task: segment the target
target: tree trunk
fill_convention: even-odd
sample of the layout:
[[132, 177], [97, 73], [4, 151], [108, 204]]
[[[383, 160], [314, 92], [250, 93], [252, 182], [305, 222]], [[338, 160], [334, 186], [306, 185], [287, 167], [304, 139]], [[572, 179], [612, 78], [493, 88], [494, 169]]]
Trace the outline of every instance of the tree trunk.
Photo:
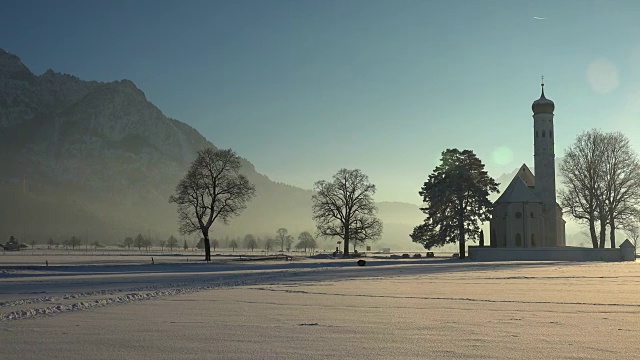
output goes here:
[[616, 248], [615, 229], [616, 229], [615, 224], [615, 218], [612, 216], [611, 215], [609, 220], [610, 232], [610, 240], [611, 248], [614, 249]]
[[210, 241], [208, 236], [209, 235], [203, 232], [204, 237], [205, 255], [205, 261], [207, 262], [211, 261], [211, 254]]
[[349, 236], [350, 236], [348, 227], [344, 227], [346, 228], [344, 236], [344, 248], [343, 257], [348, 257], [349, 255]]
[[464, 221], [462, 216], [460, 216], [458, 222], [459, 220], [459, 258], [461, 259], [465, 259], [465, 234]]
[[595, 221], [593, 220], [589, 220], [589, 228], [592, 244], [593, 248], [598, 248], [598, 241], [595, 226]]
[[599, 244], [599, 248], [603, 248], [605, 247], [606, 235], [606, 219], [602, 218], [600, 220], [600, 233]]

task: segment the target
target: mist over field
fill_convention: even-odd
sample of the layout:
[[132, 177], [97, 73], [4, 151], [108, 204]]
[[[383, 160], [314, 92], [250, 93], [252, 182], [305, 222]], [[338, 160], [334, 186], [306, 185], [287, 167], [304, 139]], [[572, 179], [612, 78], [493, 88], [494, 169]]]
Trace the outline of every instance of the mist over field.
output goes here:
[[[108, 244], [121, 243], [125, 237], [140, 234], [159, 240], [178, 235], [175, 206], [167, 201], [199, 149], [216, 146], [186, 123], [167, 117], [147, 99], [143, 91], [130, 81], [101, 82], [87, 81], [50, 70], [40, 75], [33, 74], [16, 55], [0, 50], [0, 94], [3, 99], [13, 99], [0, 108], [0, 144], [2, 160], [0, 171], [0, 231], [3, 239], [13, 235], [25, 243], [46, 243], [50, 238], [59, 243], [73, 235]], [[283, 227], [296, 234], [305, 231], [315, 232], [315, 225], [311, 217], [311, 191], [270, 180], [268, 176], [258, 172], [249, 160], [243, 160], [242, 171], [256, 187], [257, 195], [242, 214], [228, 225], [216, 224], [211, 235], [215, 238], [241, 237], [249, 233], [258, 236], [272, 236], [278, 228]], [[409, 250], [421, 248], [411, 243], [408, 235], [423, 216], [415, 204], [383, 202], [378, 204], [385, 227], [384, 234], [377, 247], [390, 247]], [[198, 239], [197, 235], [188, 239], [190, 244]]]

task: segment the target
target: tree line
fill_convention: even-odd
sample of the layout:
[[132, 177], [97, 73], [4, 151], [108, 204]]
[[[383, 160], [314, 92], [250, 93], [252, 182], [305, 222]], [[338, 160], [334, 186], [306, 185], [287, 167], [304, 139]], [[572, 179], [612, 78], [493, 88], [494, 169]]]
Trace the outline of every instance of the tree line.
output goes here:
[[[300, 233], [297, 238], [297, 243], [295, 237], [288, 234], [287, 228], [279, 228], [276, 232], [274, 236], [259, 237], [252, 234], [247, 234], [243, 237], [219, 239], [213, 238], [210, 242], [213, 251], [219, 248], [225, 248], [234, 251], [237, 249], [246, 249], [252, 252], [256, 250], [289, 252], [294, 249], [306, 252], [315, 250], [317, 246], [316, 238], [310, 233], [306, 231]], [[204, 249], [204, 237], [197, 243], [196, 248], [200, 249]]]
[[[559, 193], [559, 200], [566, 213], [589, 228], [593, 247], [603, 247], [608, 228], [611, 247], [615, 247], [615, 229], [623, 229], [636, 240], [640, 235], [640, 163], [627, 138], [621, 132], [604, 133], [599, 130], [592, 130], [579, 135], [569, 148], [560, 164], [560, 173], [563, 187]], [[476, 241], [483, 239], [481, 224], [490, 220], [493, 205], [489, 198], [492, 193], [499, 193], [498, 184], [485, 170], [485, 166], [472, 150], [445, 149], [439, 163], [428, 177], [418, 192], [424, 204], [421, 208], [426, 217], [410, 234], [411, 240], [429, 249], [451, 243], [458, 243], [460, 258], [465, 258], [466, 240]], [[205, 259], [209, 262], [212, 242], [208, 237], [215, 220], [227, 224], [231, 218], [240, 214], [255, 195], [255, 186], [240, 172], [241, 160], [232, 150], [216, 150], [208, 148], [200, 151], [169, 200], [177, 205], [180, 232], [184, 234], [201, 233]], [[377, 189], [361, 170], [340, 169], [330, 181], [321, 180], [314, 183], [312, 199], [312, 215], [316, 225], [316, 236], [306, 232], [298, 236], [297, 249], [314, 249], [316, 237], [337, 238], [342, 240], [344, 256], [349, 256], [351, 247], [379, 239], [383, 229], [373, 198]], [[241, 242], [236, 238], [230, 246], [234, 249], [242, 245], [252, 250], [260, 246], [266, 250], [290, 251], [295, 240], [284, 227], [275, 231], [275, 236], [261, 239], [262, 244], [250, 233]], [[219, 240], [213, 239], [214, 249], [220, 245]]]

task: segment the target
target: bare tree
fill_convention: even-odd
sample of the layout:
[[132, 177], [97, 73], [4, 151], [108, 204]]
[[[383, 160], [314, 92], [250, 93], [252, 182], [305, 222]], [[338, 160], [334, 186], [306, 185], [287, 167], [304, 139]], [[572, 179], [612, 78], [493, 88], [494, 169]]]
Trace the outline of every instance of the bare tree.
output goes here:
[[80, 246], [82, 242], [81, 239], [75, 236], [72, 236], [69, 242], [69, 243], [72, 247], [72, 249], [75, 249], [76, 246]]
[[[637, 155], [633, 150], [626, 136], [620, 132], [606, 133], [594, 129], [590, 131], [580, 134], [566, 152], [564, 159], [560, 166], [560, 171], [564, 188], [560, 192], [560, 202], [562, 206], [573, 217], [577, 220], [588, 225], [593, 248], [605, 248], [606, 232], [608, 226], [610, 233], [610, 246], [615, 249], [615, 234], [618, 222], [623, 222], [637, 213], [640, 200], [640, 162]], [[599, 223], [599, 235], [596, 234], [596, 223]]]
[[276, 245], [280, 245], [281, 249], [281, 252], [284, 252], [288, 234], [288, 230], [285, 228], [279, 228], [276, 233], [275, 240]]
[[267, 252], [272, 250], [274, 243], [274, 239], [269, 237], [265, 239], [264, 243], [264, 247]]
[[257, 242], [255, 236], [252, 234], [246, 234], [243, 241], [245, 247], [249, 249], [253, 252], [254, 248], [257, 246]]
[[126, 246], [129, 251], [130, 249], [130, 248], [134, 243], [134, 242], [133, 238], [129, 237], [126, 237], [124, 240], [124, 246]]
[[305, 231], [301, 233], [300, 233], [298, 237], [298, 242], [295, 247], [298, 249], [304, 249], [305, 254], [309, 248], [313, 251], [313, 250], [317, 246], [315, 238], [309, 232]]
[[340, 237], [344, 243], [344, 256], [349, 256], [349, 246], [352, 241], [357, 242], [369, 239], [374, 240], [380, 237], [382, 233], [382, 223], [377, 217], [377, 209], [373, 200], [373, 196], [376, 190], [375, 185], [370, 183], [368, 177], [360, 170], [341, 169], [333, 177], [333, 181], [329, 182], [322, 180], [314, 184], [315, 193], [312, 198], [313, 218], [316, 222], [318, 234], [325, 237]]
[[173, 248], [177, 248], [178, 246], [178, 240], [172, 235], [168, 238], [167, 243], [167, 245], [166, 246], [171, 250], [169, 251], [173, 251]]
[[288, 252], [292, 250], [291, 249], [295, 239], [292, 235], [287, 235], [285, 238], [285, 248]]
[[211, 258], [209, 231], [215, 220], [221, 219], [226, 225], [231, 218], [238, 215], [246, 208], [246, 204], [255, 194], [255, 188], [244, 175], [239, 173], [241, 165], [240, 157], [230, 149], [226, 150], [215, 150], [210, 147], [199, 151], [197, 157], [191, 165], [186, 175], [176, 187], [176, 194], [170, 197], [169, 202], [177, 204], [180, 230], [181, 234], [191, 234], [199, 231], [204, 238], [205, 248], [205, 260], [210, 262]]
[[631, 146], [628, 138], [622, 132], [605, 133], [605, 147], [603, 155], [604, 187], [603, 192], [607, 215], [610, 234], [610, 244], [611, 248], [616, 248], [615, 234], [617, 220], [621, 222], [636, 215], [640, 199], [640, 163], [637, 155]]
[[603, 212], [602, 191], [603, 177], [602, 166], [603, 160], [602, 155], [605, 146], [604, 135], [598, 130], [581, 133], [567, 150], [559, 168], [559, 172], [562, 178], [563, 189], [559, 191], [560, 204], [576, 221], [588, 224], [593, 248], [604, 247], [604, 223], [600, 221], [601, 228], [599, 245], [596, 229], [596, 222], [602, 219]]
[[133, 245], [138, 248], [139, 252], [141, 249], [141, 248], [145, 246], [145, 239], [142, 234], [138, 234], [134, 240], [134, 241]]

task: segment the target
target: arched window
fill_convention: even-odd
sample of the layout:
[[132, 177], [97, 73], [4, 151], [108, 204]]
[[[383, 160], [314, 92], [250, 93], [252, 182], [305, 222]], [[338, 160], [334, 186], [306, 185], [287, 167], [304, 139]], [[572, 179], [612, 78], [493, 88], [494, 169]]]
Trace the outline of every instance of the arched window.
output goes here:
[[543, 131], [542, 129], [542, 137], [545, 137], [545, 133], [546, 134], [544, 129]]
[[531, 212], [530, 215], [531, 218], [534, 218], [535, 216], [533, 212]]
[[531, 234], [531, 247], [536, 247], [535, 235], [533, 234]]
[[518, 219], [522, 218], [522, 213], [520, 212], [516, 212], [515, 215], [516, 218]]
[[518, 247], [522, 247], [522, 239], [520, 234], [518, 232], [515, 237], [515, 246]]

